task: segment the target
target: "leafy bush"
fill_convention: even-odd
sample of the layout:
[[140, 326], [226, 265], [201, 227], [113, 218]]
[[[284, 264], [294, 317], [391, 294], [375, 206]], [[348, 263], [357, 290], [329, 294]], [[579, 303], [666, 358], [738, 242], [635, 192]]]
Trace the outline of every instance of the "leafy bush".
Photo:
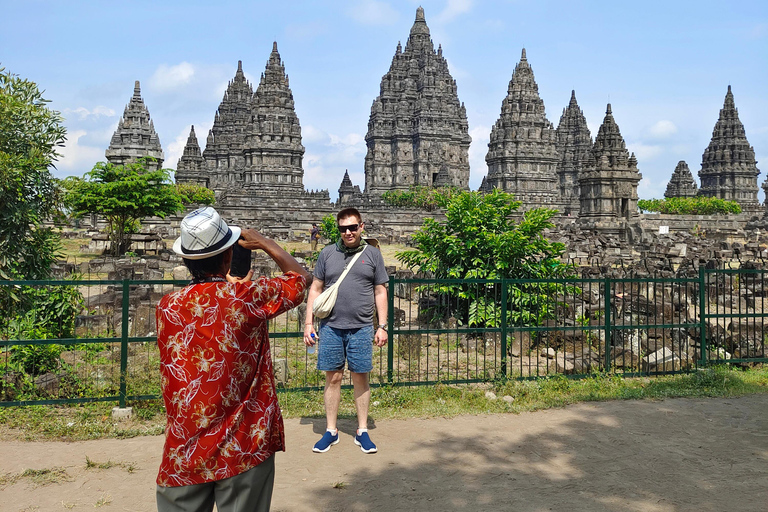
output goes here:
[[421, 186], [415, 186], [406, 191], [401, 191], [397, 190], [383, 192], [382, 197], [383, 201], [391, 206], [404, 207], [415, 207], [430, 211], [440, 207], [441, 200], [449, 198], [459, 190], [451, 187], [436, 188]]
[[330, 243], [335, 243], [339, 240], [340, 236], [338, 224], [334, 215], [328, 214], [321, 219], [319, 226], [319, 232], [322, 237], [328, 239]]
[[741, 208], [737, 202], [711, 197], [698, 196], [694, 197], [682, 197], [661, 199], [641, 200], [638, 201], [638, 206], [641, 211], [654, 212], [677, 215], [720, 215], [732, 213], [737, 214], [742, 212]]
[[[437, 206], [446, 210], [446, 220], [441, 222], [428, 218], [419, 230], [412, 236], [415, 249], [397, 253], [397, 258], [411, 268], [439, 279], [541, 279], [571, 277], [573, 268], [559, 261], [565, 249], [564, 244], [551, 242], [544, 236], [543, 231], [554, 226], [550, 219], [556, 214], [556, 210], [542, 208], [526, 211], [518, 224], [509, 217], [520, 208], [522, 202], [514, 200], [512, 195], [494, 189], [491, 193], [456, 191], [449, 195], [437, 195]], [[495, 327], [500, 324], [502, 307], [507, 311], [507, 322], [516, 325], [537, 324], [551, 316], [556, 305], [552, 298], [563, 291], [563, 286], [555, 283], [520, 283], [510, 287], [509, 304], [500, 305], [498, 285], [477, 286], [466, 283], [439, 284], [430, 289], [450, 298], [451, 305], [460, 311], [458, 320], [472, 325]]]

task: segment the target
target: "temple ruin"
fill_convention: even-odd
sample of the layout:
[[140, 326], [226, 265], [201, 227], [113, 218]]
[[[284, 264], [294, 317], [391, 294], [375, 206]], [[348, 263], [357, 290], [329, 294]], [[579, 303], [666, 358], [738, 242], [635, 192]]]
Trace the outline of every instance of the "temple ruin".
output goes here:
[[699, 193], [700, 195], [735, 201], [741, 205], [743, 211], [755, 214], [761, 211], [757, 195], [758, 191], [757, 178], [759, 171], [756, 166], [755, 153], [747, 140], [744, 127], [739, 118], [733, 95], [729, 84], [723, 107], [720, 111], [719, 118], [714, 127], [711, 140], [702, 157], [702, 165], [699, 175], [701, 184]]
[[389, 70], [382, 78], [379, 95], [373, 102], [365, 140], [368, 148], [365, 160], [365, 194], [378, 195], [390, 190], [406, 190], [414, 186], [450, 186], [467, 189], [469, 178], [468, 152], [471, 140], [465, 107], [458, 99], [456, 82], [451, 76], [440, 45], [436, 52], [425, 20], [423, 8], [419, 7], [404, 50], [399, 42]]
[[523, 202], [522, 209], [529, 209], [544, 205], [562, 206], [557, 172], [558, 158], [556, 133], [552, 123], [547, 120], [543, 101], [539, 95], [532, 68], [527, 61], [526, 50], [523, 49], [520, 61], [516, 66], [508, 86], [507, 95], [502, 101], [501, 114], [492, 129], [486, 157], [488, 172], [484, 185], [484, 191], [496, 188], [515, 195], [516, 199]]
[[[284, 240], [305, 238], [312, 223], [344, 206], [355, 206], [363, 213], [369, 233], [382, 239], [403, 242], [429, 217], [441, 217], [441, 212], [389, 206], [380, 195], [416, 186], [468, 188], [470, 141], [466, 110], [460, 99], [441, 46], [434, 47], [422, 8], [418, 8], [404, 50], [399, 42], [387, 73], [382, 77], [379, 94], [373, 102], [368, 123], [364, 189], [353, 183], [346, 169], [338, 189], [338, 201], [332, 204], [328, 190], [310, 191], [304, 189], [302, 134], [285, 65], [274, 42], [256, 90], [243, 73], [242, 60], [228, 85], [202, 150], [193, 125], [176, 170], [176, 182], [201, 184], [215, 191], [217, 208], [231, 221], [260, 229], [270, 236]], [[523, 210], [541, 206], [558, 208], [562, 215], [557, 221], [561, 226], [576, 222], [581, 229], [624, 238], [667, 227], [671, 233], [701, 231], [703, 222], [722, 227], [723, 232], [735, 234], [755, 215], [764, 216], [757, 199], [757, 170], [754, 149], [749, 145], [729, 87], [710, 143], [703, 155], [699, 190], [685, 161], [679, 162], [666, 189], [665, 197], [711, 196], [738, 201], [746, 213], [713, 220], [689, 216], [639, 215], [637, 189], [641, 177], [634, 154], [630, 154], [609, 106], [594, 143], [574, 91], [556, 129], [549, 120], [524, 48], [510, 80], [499, 117], [492, 129], [486, 157], [488, 173], [479, 189], [486, 192], [496, 188], [512, 193], [523, 202]], [[122, 165], [143, 156], [153, 157], [158, 168], [163, 163], [163, 152], [137, 81], [130, 101], [106, 152], [107, 161]], [[173, 231], [177, 218], [163, 223], [152, 221]], [[767, 214], [761, 228], [768, 228]]]
[[559, 180], [559, 189], [560, 199], [563, 205], [563, 214], [567, 216], [578, 215], [580, 207], [580, 196], [579, 177], [592, 148], [592, 138], [584, 115], [576, 100], [575, 91], [572, 91], [568, 107], [564, 109], [556, 131], [556, 145], [558, 156], [557, 173]]
[[665, 198], [682, 197], [694, 197], [698, 195], [698, 187], [686, 162], [681, 159], [676, 166], [666, 189], [664, 196]]
[[134, 162], [143, 157], [150, 157], [155, 160], [147, 162], [147, 167], [152, 170], [162, 168], [164, 157], [163, 151], [148, 110], [141, 96], [140, 82], [135, 80], [134, 92], [112, 137], [108, 148], [104, 154], [109, 163], [116, 165], [123, 165]]
[[638, 170], [634, 153], [629, 154], [619, 128], [612, 115], [611, 105], [608, 103], [605, 117], [596, 137], [592, 150], [588, 155], [587, 162], [579, 177], [580, 197], [580, 205], [579, 222], [606, 233], [621, 234], [627, 231], [629, 222], [638, 216], [637, 203], [637, 187], [642, 176]]

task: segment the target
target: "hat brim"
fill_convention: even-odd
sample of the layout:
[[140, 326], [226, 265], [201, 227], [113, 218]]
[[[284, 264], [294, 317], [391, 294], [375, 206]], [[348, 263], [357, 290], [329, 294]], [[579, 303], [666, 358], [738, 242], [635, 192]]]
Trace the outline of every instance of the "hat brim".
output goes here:
[[175, 240], [172, 248], [175, 253], [185, 259], [196, 260], [203, 259], [217, 255], [225, 251], [235, 244], [239, 240], [241, 233], [241, 228], [236, 226], [228, 226], [231, 232], [230, 239], [221, 247], [209, 252], [191, 254], [187, 254], [182, 251], [181, 242], [181, 236]]

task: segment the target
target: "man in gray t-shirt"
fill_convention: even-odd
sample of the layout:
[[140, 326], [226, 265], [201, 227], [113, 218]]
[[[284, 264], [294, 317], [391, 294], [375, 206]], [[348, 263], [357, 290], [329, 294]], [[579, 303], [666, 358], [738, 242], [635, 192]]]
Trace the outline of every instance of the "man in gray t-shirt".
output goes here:
[[[327, 451], [340, 440], [336, 424], [341, 395], [341, 384], [346, 361], [352, 378], [358, 421], [358, 428], [354, 440], [364, 453], [374, 453], [378, 450], [367, 433], [368, 410], [370, 399], [369, 374], [372, 368], [372, 342], [381, 347], [387, 343], [387, 291], [385, 285], [388, 279], [382, 256], [379, 250], [362, 240], [363, 223], [359, 211], [353, 208], [347, 208], [336, 214], [341, 238], [336, 244], [325, 247], [319, 255], [314, 272], [314, 279], [308, 294], [304, 336], [306, 346], [313, 346], [319, 336], [318, 369], [326, 373], [324, 397], [327, 423], [326, 433], [313, 447], [313, 452], [322, 453]], [[315, 333], [312, 310], [314, 301], [323, 290], [337, 281], [346, 267], [358, 253], [360, 254], [339, 286], [337, 299], [331, 314], [320, 322], [319, 333]], [[375, 329], [372, 324], [375, 309], [379, 323]]]

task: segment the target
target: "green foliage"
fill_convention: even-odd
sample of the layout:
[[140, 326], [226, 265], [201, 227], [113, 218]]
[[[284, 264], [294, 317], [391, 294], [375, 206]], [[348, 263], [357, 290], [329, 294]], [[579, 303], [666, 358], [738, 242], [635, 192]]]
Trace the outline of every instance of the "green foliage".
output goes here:
[[[446, 210], [446, 220], [442, 222], [426, 218], [422, 227], [412, 236], [415, 249], [397, 253], [397, 258], [411, 268], [439, 279], [541, 279], [570, 277], [573, 269], [559, 260], [565, 249], [564, 244], [551, 242], [544, 236], [543, 231], [554, 226], [550, 219], [556, 214], [556, 210], [540, 208], [526, 211], [518, 224], [509, 217], [522, 205], [509, 194], [495, 190], [489, 193], [459, 191], [447, 196], [437, 195], [437, 206]], [[433, 291], [451, 296], [456, 305], [466, 304], [466, 317], [462, 319], [473, 325], [499, 326], [501, 319], [501, 307], [497, 285], [471, 286], [465, 283], [439, 284]], [[552, 298], [563, 285], [543, 283], [523, 283], [512, 286], [507, 307], [508, 321], [517, 325], [535, 324], [552, 315], [555, 304]]]
[[148, 170], [146, 165], [149, 159], [141, 159], [136, 163], [119, 166], [102, 162], [97, 163], [91, 171], [86, 174], [84, 179], [70, 178], [64, 184], [67, 190], [66, 203], [77, 216], [93, 213], [104, 216], [107, 221], [107, 230], [110, 237], [113, 254], [117, 257], [129, 248], [131, 235], [139, 229], [141, 219], [150, 216], [164, 217], [182, 210], [185, 202], [204, 203], [213, 199], [210, 191], [206, 192], [200, 187], [185, 185], [179, 188], [171, 182], [169, 169]]
[[406, 191], [397, 190], [383, 192], [382, 197], [383, 201], [391, 206], [404, 207], [415, 207], [430, 211], [440, 207], [441, 201], [448, 199], [459, 191], [452, 187], [436, 188], [421, 186], [415, 186]]
[[61, 147], [65, 140], [65, 130], [60, 113], [49, 109], [36, 84], [0, 69], [0, 279], [41, 279], [48, 276], [51, 263], [56, 259], [59, 248], [59, 236], [50, 229], [41, 227], [42, 222], [55, 212], [59, 203], [59, 195], [49, 168], [57, 157], [56, 148]]
[[335, 243], [339, 240], [340, 236], [338, 224], [334, 215], [328, 214], [321, 219], [319, 226], [319, 232], [321, 236], [329, 240], [329, 243]]
[[[75, 320], [85, 304], [82, 295], [75, 286], [52, 286], [39, 288], [24, 286], [18, 294], [17, 313], [8, 322], [9, 339], [30, 340], [43, 340], [61, 338], [71, 338], [75, 336]], [[59, 357], [65, 347], [61, 345], [17, 345], [10, 348], [11, 362], [20, 370], [30, 375], [37, 375], [57, 370], [60, 364]]]
[[200, 205], [212, 205], [215, 201], [215, 195], [213, 191], [205, 187], [199, 185], [184, 183], [180, 184], [176, 183], [176, 190], [184, 204], [187, 205], [193, 204]]
[[742, 212], [741, 208], [737, 202], [711, 197], [698, 196], [694, 197], [681, 197], [661, 199], [641, 200], [638, 201], [638, 207], [641, 211], [648, 212], [658, 212], [663, 214], [684, 215], [722, 215], [731, 213], [738, 214]]

